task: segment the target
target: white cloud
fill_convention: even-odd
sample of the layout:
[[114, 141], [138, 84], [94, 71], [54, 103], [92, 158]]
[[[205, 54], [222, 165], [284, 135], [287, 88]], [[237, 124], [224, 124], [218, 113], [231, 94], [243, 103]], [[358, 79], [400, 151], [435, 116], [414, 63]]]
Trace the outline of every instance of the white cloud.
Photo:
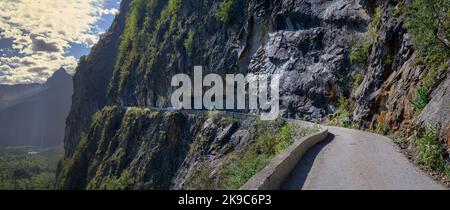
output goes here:
[[66, 53], [72, 43], [85, 45], [87, 47], [91, 47], [98, 39], [100, 31], [96, 23], [105, 15], [118, 13], [116, 9], [106, 9], [106, 2], [111, 0], [24, 0], [17, 1], [13, 0], [0, 0], [0, 38], [12, 40], [12, 48], [21, 55], [14, 57], [0, 57], [0, 84], [11, 84], [22, 83], [43, 82], [56, 70], [63, 66], [69, 71], [73, 71], [76, 66], [76, 58], [72, 56], [67, 56]]

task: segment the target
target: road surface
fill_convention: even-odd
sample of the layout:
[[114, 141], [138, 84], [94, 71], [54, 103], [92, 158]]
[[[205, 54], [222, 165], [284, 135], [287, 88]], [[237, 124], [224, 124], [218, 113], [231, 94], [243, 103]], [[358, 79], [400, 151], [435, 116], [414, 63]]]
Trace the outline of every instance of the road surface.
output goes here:
[[434, 181], [428, 176], [413, 165], [404, 155], [399, 152], [391, 139], [385, 137], [370, 133], [348, 129], [333, 127], [329, 128], [330, 135], [326, 141], [312, 148], [304, 157], [285, 182], [283, 188], [289, 190], [400, 190], [445, 190], [446, 188]]

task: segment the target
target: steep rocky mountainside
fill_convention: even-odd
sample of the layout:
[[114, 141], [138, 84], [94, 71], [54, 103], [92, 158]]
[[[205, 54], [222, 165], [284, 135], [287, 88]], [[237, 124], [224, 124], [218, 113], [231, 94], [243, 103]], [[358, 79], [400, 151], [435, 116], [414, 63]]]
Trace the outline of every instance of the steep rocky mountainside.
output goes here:
[[90, 116], [107, 103], [105, 98], [107, 94], [108, 104], [126, 106], [155, 107], [159, 105], [168, 105], [172, 91], [170, 84], [172, 76], [182, 72], [191, 74], [194, 65], [203, 65], [206, 73], [238, 73], [261, 72], [280, 73], [285, 75], [282, 90], [284, 116], [308, 119], [324, 118], [335, 110], [333, 103], [341, 93], [348, 90], [347, 79], [351, 72], [345, 66], [349, 64], [346, 57], [347, 37], [362, 35], [370, 19], [362, 7], [353, 1], [326, 2], [320, 4], [300, 1], [236, 1], [226, 16], [221, 21], [216, 12], [222, 1], [182, 1], [122, 1], [121, 12], [110, 30], [97, 45], [89, 57], [81, 61], [75, 77], [75, 94], [73, 108], [69, 120], [66, 141], [68, 155], [71, 155], [80, 135], [90, 124]]
[[414, 52], [413, 45], [413, 37], [408, 31], [401, 9], [406, 6], [400, 1], [389, 1], [381, 5], [381, 9], [379, 13], [379, 24], [377, 33], [375, 37], [371, 37], [373, 44], [369, 50], [367, 66], [360, 72], [364, 75], [360, 84], [356, 85], [353, 96], [356, 101], [353, 113], [353, 120], [357, 121], [366, 127], [384, 130], [388, 126], [392, 132], [400, 131], [404, 136], [410, 136], [416, 128], [416, 124], [428, 123], [439, 125], [441, 130], [440, 135], [443, 137], [448, 136], [448, 129], [450, 125], [450, 110], [449, 103], [450, 93], [448, 89], [449, 76], [450, 70], [448, 66], [450, 62], [447, 56], [445, 65], [435, 77], [434, 87], [429, 90], [430, 102], [421, 113], [414, 113], [414, 107], [413, 100], [419, 86], [425, 82], [428, 71], [427, 65], [418, 63], [418, 55]]
[[93, 48], [89, 56], [81, 58], [79, 63], [73, 80], [74, 94], [72, 100], [72, 108], [67, 119], [64, 146], [65, 144], [65, 152], [67, 156], [72, 155], [75, 148], [79, 141], [80, 136], [82, 132], [88, 130], [91, 124], [92, 115], [106, 105], [106, 98], [107, 88], [115, 65], [118, 52], [118, 47], [120, 43], [120, 37], [123, 33], [129, 1], [122, 1], [120, 14], [115, 19], [108, 32], [102, 35], [98, 43]]
[[[254, 116], [242, 116], [238, 118], [229, 117], [225, 114], [215, 114], [187, 113], [152, 111], [148, 109], [136, 107], [122, 108], [116, 106], [104, 108], [95, 114], [90, 131], [82, 136], [73, 156], [64, 160], [60, 165], [57, 188], [64, 189], [126, 189], [145, 190], [178, 189], [238, 189], [242, 184], [270, 161], [272, 156], [281, 151], [287, 144], [279, 143], [292, 138], [292, 135], [305, 135], [315, 131], [315, 128], [302, 128], [294, 134], [292, 125], [282, 120], [271, 122], [258, 121]], [[239, 158], [255, 160], [255, 162], [246, 163]], [[255, 158], [253, 151], [258, 151], [259, 158]], [[251, 164], [245, 167], [240, 164]]]
[[[122, 0], [120, 12], [109, 31], [103, 36], [90, 55], [80, 61], [74, 80], [75, 91], [71, 113], [67, 121], [65, 144], [66, 158], [60, 168], [58, 188], [107, 188], [108, 183], [122, 183], [129, 176], [138, 177], [139, 183], [134, 188], [153, 189], [179, 188], [189, 170], [181, 166], [190, 160], [185, 156], [188, 148], [206, 128], [199, 116], [149, 113], [144, 108], [169, 106], [170, 96], [174, 89], [170, 86], [172, 76], [179, 73], [192, 74], [194, 65], [203, 65], [205, 73], [277, 73], [282, 75], [281, 86], [281, 105], [283, 117], [323, 122], [328, 117], [344, 116], [342, 120], [360, 128], [370, 128], [382, 132], [389, 128], [394, 132], [409, 136], [414, 135], [418, 124], [436, 124], [441, 138], [449, 138], [449, 75], [448, 65], [433, 76], [433, 83], [426, 91], [427, 103], [423, 110], [415, 111], [412, 102], [427, 75], [427, 62], [416, 62], [418, 56], [413, 47], [413, 38], [406, 25], [404, 7], [411, 7], [411, 1], [340, 0], [328, 1], [302, 0], [250, 0], [246, 1], [226, 0], [197, 1], [191, 0]], [[207, 138], [215, 139], [215, 134], [211, 133]], [[125, 107], [137, 107], [131, 111]], [[165, 145], [164, 141], [174, 141]], [[216, 131], [223, 132], [224, 127]]]
[[70, 110], [70, 105], [73, 89], [72, 76], [66, 73], [65, 69], [60, 69], [44, 84], [17, 85], [0, 87], [0, 147], [17, 146], [29, 146], [48, 147], [61, 146], [64, 140], [65, 120]]

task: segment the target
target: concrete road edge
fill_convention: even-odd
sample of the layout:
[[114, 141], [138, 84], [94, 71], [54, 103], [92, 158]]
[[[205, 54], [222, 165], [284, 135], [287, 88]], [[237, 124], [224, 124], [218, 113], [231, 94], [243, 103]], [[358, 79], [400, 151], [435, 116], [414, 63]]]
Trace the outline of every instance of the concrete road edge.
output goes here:
[[284, 151], [273, 159], [265, 168], [254, 176], [245, 184], [239, 190], [279, 190], [281, 186], [285, 180], [296, 166], [301, 160], [304, 154], [311, 148], [317, 144], [323, 141], [327, 138], [328, 134], [328, 130], [326, 127], [320, 126], [320, 131], [314, 134], [304, 137], [300, 139], [295, 142]]

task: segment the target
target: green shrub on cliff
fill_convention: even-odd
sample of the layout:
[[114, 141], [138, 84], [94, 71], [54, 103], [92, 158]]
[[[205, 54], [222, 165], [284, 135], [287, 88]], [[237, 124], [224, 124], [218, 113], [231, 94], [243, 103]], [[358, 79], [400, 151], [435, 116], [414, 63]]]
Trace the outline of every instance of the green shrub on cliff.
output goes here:
[[429, 94], [429, 87], [425, 86], [426, 85], [423, 85], [419, 86], [415, 93], [413, 101], [412, 100], [413, 110], [414, 114], [417, 115], [426, 107], [429, 102], [429, 97], [428, 92]]
[[351, 42], [350, 43], [350, 60], [352, 64], [366, 64], [369, 55], [369, 51], [371, 44], [372, 46], [372, 42], [368, 41], [364, 42], [357, 42], [353, 41]]
[[190, 32], [189, 30], [188, 36], [185, 41], [184, 44], [184, 46], [186, 50], [189, 55], [192, 55], [193, 50], [194, 46], [194, 39], [195, 33], [191, 30]]
[[358, 128], [359, 126], [350, 120], [352, 105], [347, 97], [341, 96], [338, 101], [337, 105], [337, 109], [334, 115], [329, 117], [326, 122], [326, 124], [334, 126], [337, 126], [349, 128]]
[[282, 120], [277, 120], [272, 122], [257, 121], [254, 125], [256, 134], [254, 142], [248, 145], [246, 149], [240, 154], [231, 157], [221, 170], [221, 174], [222, 180], [220, 180], [219, 189], [239, 189], [248, 180], [254, 175], [263, 169], [272, 159], [274, 157], [293, 143], [294, 137], [298, 131], [295, 126]]
[[363, 80], [361, 73], [357, 73], [353, 78], [353, 88], [357, 88], [362, 84]]
[[415, 146], [417, 151], [417, 155], [416, 162], [420, 165], [431, 168], [438, 171], [443, 172], [450, 179], [450, 167], [444, 159], [445, 149], [444, 145], [440, 142], [436, 135], [437, 131], [436, 128], [431, 126], [432, 127], [428, 127], [419, 133], [419, 138], [417, 138], [415, 142]]
[[372, 20], [368, 33], [369, 36], [367, 40], [363, 41], [359, 41], [351, 40], [349, 44], [350, 44], [350, 60], [352, 64], [358, 64], [365, 65], [367, 62], [369, 54], [370, 48], [375, 42], [378, 36], [378, 32], [381, 24], [381, 8], [377, 7], [374, 14], [372, 18]]
[[413, 111], [415, 115], [419, 115], [428, 104], [430, 100], [429, 95], [430, 91], [434, 84], [435, 84], [437, 75], [441, 72], [447, 70], [448, 66], [446, 62], [442, 62], [439, 64], [441, 65], [436, 67], [435, 65], [431, 64], [426, 68], [426, 72], [421, 84], [420, 84], [416, 90], [414, 97], [411, 102], [413, 106]]
[[212, 179], [210, 175], [211, 171], [211, 170], [207, 163], [203, 161], [201, 161], [194, 172], [194, 175], [191, 175], [186, 181], [183, 187], [184, 190], [214, 190], [218, 187], [215, 184], [214, 179]]
[[134, 185], [135, 184], [129, 171], [125, 171], [118, 177], [112, 177], [105, 183], [104, 188], [104, 189], [109, 190], [131, 190]]
[[381, 7], [377, 7], [373, 16], [372, 19], [371, 25], [368, 32], [372, 39], [373, 40], [375, 40], [376, 39], [378, 35], [378, 31], [381, 24], [382, 18], [382, 16]]
[[228, 22], [232, 17], [232, 11], [233, 7], [235, 4], [234, 0], [227, 0], [221, 4], [215, 14], [215, 17], [220, 21], [224, 23]]

